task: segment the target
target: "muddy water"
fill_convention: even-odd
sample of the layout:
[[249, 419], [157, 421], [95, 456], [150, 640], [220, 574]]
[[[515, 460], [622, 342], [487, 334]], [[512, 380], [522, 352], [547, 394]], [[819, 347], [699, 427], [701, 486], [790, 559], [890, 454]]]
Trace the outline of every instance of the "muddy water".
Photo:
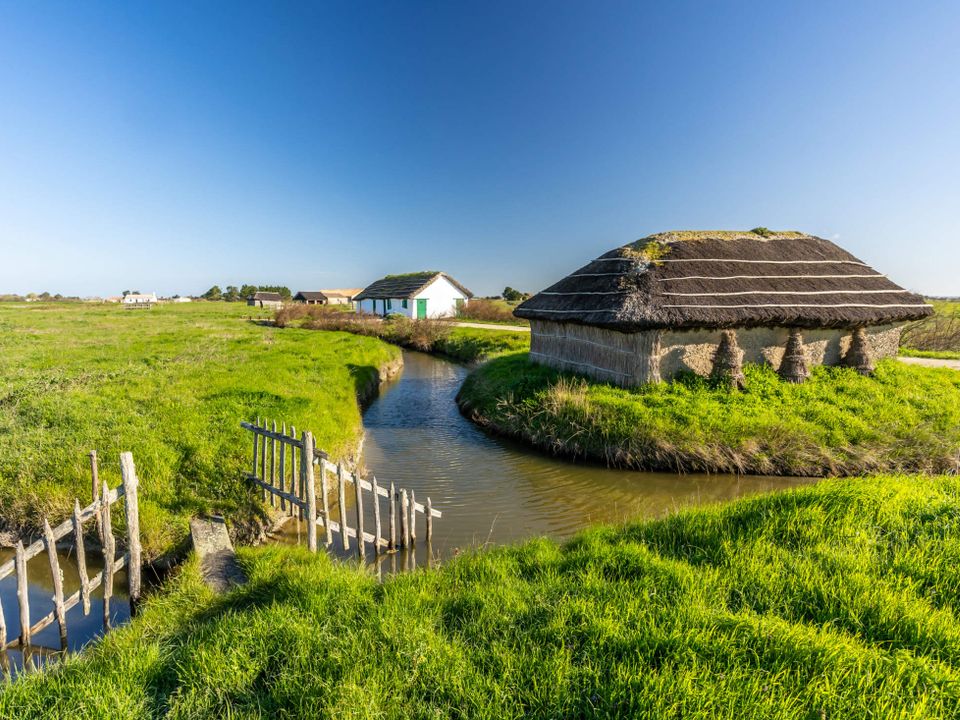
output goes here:
[[[433, 541], [429, 553], [423, 543], [424, 527], [418, 528], [420, 542], [414, 555], [389, 556], [384, 562], [387, 570], [444, 559], [468, 547], [506, 543], [542, 535], [562, 539], [591, 524], [661, 516], [680, 508], [799, 486], [810, 481], [801, 478], [633, 472], [548, 457], [513, 441], [488, 436], [460, 414], [454, 398], [468, 371], [463, 366], [417, 352], [405, 352], [402, 375], [382, 388], [380, 396], [364, 414], [364, 464], [382, 485], [391, 481], [416, 493], [419, 503], [430, 497], [435, 507], [443, 512], [443, 518], [435, 521]], [[283, 535], [285, 542], [296, 542], [303, 529], [291, 522]], [[339, 538], [335, 536], [334, 552], [345, 557]], [[366, 530], [372, 529], [372, 514], [367, 507]], [[352, 503], [348, 500], [348, 517], [353, 517]], [[381, 507], [386, 518], [386, 500]]]
[[[8, 673], [15, 676], [46, 664], [63, 655], [58, 626], [55, 622], [33, 636], [31, 646], [24, 651], [19, 647], [0, 654], [0, 677]], [[103, 634], [103, 587], [92, 592], [90, 615], [84, 616], [81, 603], [67, 612], [67, 651], [74, 652]], [[53, 610], [53, 587], [48, 555], [44, 552], [28, 561], [29, 597], [31, 623], [35, 623]], [[8, 641], [19, 636], [20, 630], [16, 577], [12, 575], [0, 580], [0, 600], [7, 630]], [[115, 574], [113, 594], [110, 603], [111, 626], [116, 627], [127, 622], [131, 616], [127, 592], [127, 575], [125, 569]], [[79, 589], [80, 583], [75, 554], [71, 551], [59, 551], [58, 555], [64, 581], [64, 594], [67, 598]], [[87, 574], [92, 578], [103, 569], [102, 555], [88, 549], [86, 554]], [[12, 550], [0, 548], [0, 565], [14, 556]]]

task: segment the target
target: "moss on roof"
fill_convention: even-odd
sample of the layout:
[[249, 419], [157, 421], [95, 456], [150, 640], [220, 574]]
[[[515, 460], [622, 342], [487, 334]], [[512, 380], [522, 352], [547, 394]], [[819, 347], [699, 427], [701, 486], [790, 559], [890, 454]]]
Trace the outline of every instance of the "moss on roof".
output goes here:
[[806, 239], [812, 237], [806, 233], [795, 231], [775, 231], [764, 228], [755, 228], [754, 230], [742, 231], [670, 231], [654, 234], [642, 239], [631, 245], [633, 247], [655, 241], [664, 243], [690, 241], [717, 240], [756, 240], [760, 241], [786, 239]]

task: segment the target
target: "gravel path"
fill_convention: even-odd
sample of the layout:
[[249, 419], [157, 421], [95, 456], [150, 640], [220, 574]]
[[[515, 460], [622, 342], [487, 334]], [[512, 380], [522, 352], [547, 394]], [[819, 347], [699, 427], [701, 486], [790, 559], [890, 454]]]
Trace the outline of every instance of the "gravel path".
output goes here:
[[927, 367], [945, 367], [960, 370], [960, 360], [948, 359], [920, 358], [912, 357], [898, 357], [898, 360], [904, 363], [919, 365]]

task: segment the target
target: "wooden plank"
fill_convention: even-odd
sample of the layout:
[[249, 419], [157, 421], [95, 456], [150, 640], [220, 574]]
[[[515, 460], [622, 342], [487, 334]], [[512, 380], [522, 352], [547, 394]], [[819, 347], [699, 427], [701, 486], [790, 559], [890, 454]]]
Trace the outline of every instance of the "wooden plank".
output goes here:
[[322, 516], [325, 524], [326, 546], [332, 545], [332, 531], [330, 522], [329, 505], [329, 492], [327, 476], [327, 468], [328, 462], [324, 457], [319, 460], [320, 470], [322, 505]]
[[[104, 567], [102, 572], [103, 578], [103, 621], [105, 630], [110, 630], [110, 601], [112, 596], [114, 572], [115, 548], [115, 541], [112, 531], [110, 503], [103, 503], [102, 510], [104, 537], [103, 547]], [[105, 481], [103, 481], [103, 490], [105, 497], [109, 491]]]
[[391, 480], [389, 488], [389, 549], [396, 549], [396, 494], [394, 482]]
[[411, 490], [410, 497], [410, 506], [409, 529], [411, 547], [415, 545], [416, 539], [416, 512], [415, 491]]
[[426, 541], [428, 545], [431, 543], [433, 531], [433, 524], [432, 503], [430, 498], [428, 496], [426, 504]]
[[80, 587], [79, 591], [83, 606], [83, 613], [85, 617], [90, 614], [90, 583], [86, 564], [85, 553], [85, 546], [79, 501], [75, 499], [75, 504], [73, 516], [74, 538], [78, 571], [80, 583]]
[[[347, 527], [346, 519], [345, 500], [345, 483], [342, 463], [338, 463], [337, 469], [338, 489], [339, 515], [340, 525], [343, 529]], [[344, 550], [349, 550], [349, 535], [345, 532], [341, 532], [342, 544]]]
[[221, 594], [246, 582], [247, 578], [239, 564], [224, 521], [223, 517], [195, 517], [190, 519], [190, 533], [195, 553], [199, 561], [201, 576], [205, 584], [215, 592]]
[[314, 439], [312, 433], [304, 432], [302, 440], [304, 447], [301, 460], [302, 466], [302, 475], [306, 496], [307, 534], [307, 542], [309, 550], [317, 552], [317, 524], [314, 467], [313, 461], [314, 453]]
[[[422, 513], [426, 512], [425, 506], [417, 502], [414, 506], [415, 511]], [[442, 512], [431, 508], [430, 513], [432, 517], [438, 518], [442, 518]]]
[[260, 427], [259, 424], [253, 424], [246, 422], [241, 422], [240, 425], [243, 429], [249, 430], [258, 436], [268, 438], [274, 438], [280, 441], [302, 450], [302, 441], [292, 436], [284, 436], [278, 432], [273, 432], [269, 429], [265, 427]]
[[247, 475], [248, 479], [256, 485], [268, 492], [284, 498], [288, 502], [292, 505], [297, 505], [302, 507], [305, 503], [295, 496], [289, 493], [283, 492], [263, 481], [258, 478]]
[[380, 512], [379, 489], [375, 475], [372, 480], [374, 511], [375, 532], [374, 535], [375, 539], [374, 543], [375, 555], [380, 556], [381, 530], [381, 517]]
[[[331, 520], [330, 523], [331, 529], [335, 532], [343, 532], [351, 538], [356, 538], [358, 537], [356, 529], [349, 527], [344, 528], [336, 521]], [[376, 539], [371, 533], [364, 531], [363, 536], [364, 542], [371, 543], [375, 543]], [[318, 516], [317, 521], [318, 527], [323, 527], [324, 523], [322, 518]], [[388, 542], [384, 539], [380, 539], [379, 543], [381, 547], [386, 547]]]
[[51, 573], [51, 577], [54, 590], [54, 611], [59, 628], [61, 648], [66, 650], [67, 644], [66, 612], [64, 608], [63, 581], [63, 575], [59, 563], [56, 546], [52, 530], [47, 519], [45, 517], [43, 529]]
[[[100, 486], [98, 472], [98, 462], [96, 450], [91, 450], [89, 454], [91, 468], [92, 490], [92, 502], [95, 503], [98, 501], [99, 497]], [[102, 523], [98, 514], [96, 523], [98, 538], [102, 544]]]
[[400, 520], [400, 548], [407, 548], [409, 544], [409, 531], [408, 527], [409, 515], [409, 501], [406, 489], [401, 489]]
[[[270, 438], [270, 462], [269, 471], [270, 475], [269, 482], [271, 485], [276, 486], [276, 463], [277, 425], [276, 420], [273, 420], [273, 437]], [[272, 493], [270, 497], [272, 507], [277, 508], [277, 497]]]
[[[279, 446], [280, 457], [279, 460], [279, 490], [286, 492], [286, 469], [285, 465], [286, 451], [286, 443], [281, 442]], [[282, 511], [287, 511], [287, 505], [285, 497], [280, 495], [280, 506]], [[286, 423], [284, 422], [282, 426], [282, 434], [286, 436]], [[291, 494], [293, 490], [293, 484], [291, 480], [290, 488]], [[294, 506], [290, 506], [290, 514], [292, 514]]]
[[357, 536], [361, 539], [358, 543], [357, 552], [360, 559], [364, 558], [364, 544], [363, 540], [364, 536], [363, 496], [362, 494], [363, 490], [359, 483], [355, 483], [356, 521]]
[[18, 540], [15, 551], [15, 559], [17, 578], [17, 595], [19, 607], [19, 614], [21, 630], [20, 635], [20, 644], [24, 647], [29, 646], [31, 637], [30, 630], [29, 590], [27, 572], [27, 562], [22, 541]]
[[128, 571], [128, 591], [132, 610], [139, 601], [141, 593], [141, 544], [139, 524], [138, 488], [139, 481], [137, 477], [132, 453], [124, 451], [121, 455], [121, 471], [125, 500], [124, 504], [128, 537], [127, 541], [130, 560]]

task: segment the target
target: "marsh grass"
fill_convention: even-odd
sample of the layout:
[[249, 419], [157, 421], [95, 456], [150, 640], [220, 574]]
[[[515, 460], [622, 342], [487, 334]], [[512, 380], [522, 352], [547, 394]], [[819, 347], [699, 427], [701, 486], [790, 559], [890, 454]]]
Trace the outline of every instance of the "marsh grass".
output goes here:
[[249, 437], [239, 427], [240, 420], [260, 417], [284, 420], [315, 433], [318, 445], [339, 457], [354, 452], [361, 428], [356, 392], [374, 381], [381, 366], [396, 357], [397, 349], [373, 339], [342, 333], [319, 334], [270, 328], [261, 312], [251, 318], [251, 308], [232, 303], [198, 303], [186, 305], [160, 305], [147, 312], [128, 312], [117, 306], [44, 304], [0, 305], [0, 515], [9, 529], [30, 533], [46, 514], [53, 522], [67, 516], [76, 497], [87, 501], [90, 493], [88, 450], [98, 450], [102, 478], [114, 485], [119, 482], [119, 452], [132, 450], [141, 480], [141, 528], [148, 560], [183, 546], [189, 516], [199, 512], [256, 513], [259, 506], [248, 484], [241, 479], [251, 455]]
[[960, 373], [951, 370], [913, 367], [891, 360], [879, 363], [874, 377], [863, 377], [849, 369], [818, 367], [810, 380], [800, 386], [782, 382], [772, 368], [746, 365], [746, 392], [734, 393], [692, 373], [672, 382], [627, 389], [592, 382], [531, 363], [525, 354], [497, 358], [471, 373], [457, 397], [465, 413], [491, 430], [525, 440], [552, 453], [600, 460], [612, 466], [642, 469], [820, 476], [897, 471], [937, 473], [957, 471], [960, 460]]
[[251, 583], [225, 597], [215, 598], [200, 584], [195, 564], [187, 564], [168, 592], [149, 599], [142, 615], [84, 654], [39, 675], [23, 678], [0, 694], [0, 718], [101, 717], [602, 718], [622, 717], [810, 720], [824, 718], [946, 718], [960, 715], [960, 478], [883, 477], [824, 481], [812, 487], [683, 512], [663, 520], [589, 530], [562, 545], [543, 539], [489, 551], [468, 552], [441, 568], [390, 578], [381, 585], [365, 572], [296, 549], [273, 547], [240, 551]]
[[933, 316], [907, 325], [902, 332], [900, 354], [907, 356], [941, 359], [960, 359], [960, 303], [944, 301], [932, 301], [935, 311]]

